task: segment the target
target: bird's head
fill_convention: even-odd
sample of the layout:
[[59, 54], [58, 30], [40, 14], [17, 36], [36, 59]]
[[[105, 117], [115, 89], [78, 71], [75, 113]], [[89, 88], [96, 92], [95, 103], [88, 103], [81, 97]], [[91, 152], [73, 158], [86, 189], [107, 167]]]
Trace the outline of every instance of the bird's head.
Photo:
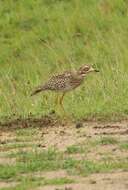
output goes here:
[[84, 65], [80, 67], [78, 71], [78, 74], [84, 77], [85, 75], [91, 72], [98, 72], [100, 71], [94, 68], [92, 67], [94, 66], [88, 65]]

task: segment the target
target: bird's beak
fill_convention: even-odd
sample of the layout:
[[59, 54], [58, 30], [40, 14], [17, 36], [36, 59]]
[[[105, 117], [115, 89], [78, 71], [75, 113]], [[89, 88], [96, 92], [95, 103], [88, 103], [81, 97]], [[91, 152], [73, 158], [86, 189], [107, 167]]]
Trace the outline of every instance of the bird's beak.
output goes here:
[[101, 72], [99, 70], [95, 69], [93, 70], [96, 72]]
[[94, 68], [92, 66], [89, 70], [89, 72], [98, 72], [100, 71]]

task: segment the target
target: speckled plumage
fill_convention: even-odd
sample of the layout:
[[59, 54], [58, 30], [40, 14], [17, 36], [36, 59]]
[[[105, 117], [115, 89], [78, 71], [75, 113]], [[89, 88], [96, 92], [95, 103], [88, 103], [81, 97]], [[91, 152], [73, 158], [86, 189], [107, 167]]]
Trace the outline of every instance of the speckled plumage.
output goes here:
[[55, 76], [53, 76], [45, 85], [44, 83], [43, 89], [46, 88], [44, 89], [49, 90], [60, 91], [65, 92], [73, 89], [80, 85], [83, 80], [83, 78], [82, 77], [78, 78], [77, 79], [77, 75], [71, 72], [65, 72], [65, 73]]
[[33, 91], [32, 95], [38, 94], [36, 93], [47, 90], [56, 91], [60, 91], [65, 93], [66, 92], [74, 89], [81, 85], [81, 84], [84, 80], [84, 79], [87, 74], [88, 73], [92, 71], [98, 71], [92, 68], [92, 67], [88, 65], [85, 65], [81, 67], [76, 71], [67, 71], [61, 74], [54, 76], [51, 77], [47, 82], [40, 86], [36, 88], [34, 92]]

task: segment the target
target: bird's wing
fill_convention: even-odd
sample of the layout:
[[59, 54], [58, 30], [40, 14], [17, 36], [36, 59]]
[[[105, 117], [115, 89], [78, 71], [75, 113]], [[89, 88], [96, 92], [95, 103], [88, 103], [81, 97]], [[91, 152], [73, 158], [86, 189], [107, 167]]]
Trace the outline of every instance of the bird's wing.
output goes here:
[[70, 78], [71, 74], [70, 72], [67, 72], [57, 75], [52, 76], [48, 82], [54, 81], [55, 82], [60, 81], [67, 78]]
[[69, 79], [71, 77], [71, 73], [69, 72], [65, 72], [65, 73], [53, 76], [47, 81], [49, 82], [46, 82], [45, 86], [47, 86], [47, 88], [51, 90], [62, 89], [64, 88], [65, 84]]
[[67, 72], [67, 71], [61, 74], [55, 75], [53, 75], [52, 79], [53, 77], [59, 79], [69, 77], [71, 74], [71, 72]]

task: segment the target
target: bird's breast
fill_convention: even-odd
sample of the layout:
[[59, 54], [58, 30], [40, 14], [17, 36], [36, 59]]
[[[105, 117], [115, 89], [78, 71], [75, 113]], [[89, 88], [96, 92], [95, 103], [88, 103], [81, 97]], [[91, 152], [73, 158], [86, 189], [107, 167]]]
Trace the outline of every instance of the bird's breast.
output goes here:
[[79, 86], [79, 84], [80, 86], [83, 81], [83, 79], [74, 78], [70, 81], [70, 85], [72, 88], [73, 89]]

